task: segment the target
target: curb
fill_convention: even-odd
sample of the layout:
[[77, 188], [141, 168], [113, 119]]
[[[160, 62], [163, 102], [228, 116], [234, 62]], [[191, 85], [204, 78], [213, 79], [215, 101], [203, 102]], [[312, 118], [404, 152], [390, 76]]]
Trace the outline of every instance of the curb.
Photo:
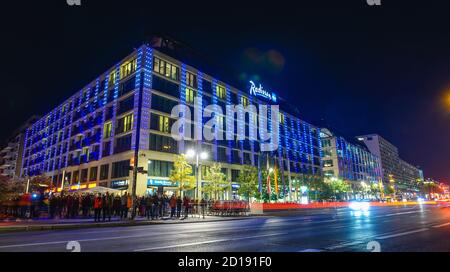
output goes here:
[[186, 222], [182, 221], [178, 221], [170, 223], [161, 222], [143, 221], [137, 221], [106, 223], [102, 223], [70, 224], [38, 225], [18, 226], [4, 227], [0, 227], [0, 233], [13, 232], [33, 231], [56, 230], [74, 229], [95, 228], [118, 227], [154, 225], [158, 225], [167, 224], [167, 225], [178, 224], [201, 223], [212, 222], [231, 221], [236, 220], [242, 220], [254, 218], [254, 216], [245, 216], [247, 217], [231, 218], [227, 218], [212, 220], [205, 219], [204, 221], [188, 221]]

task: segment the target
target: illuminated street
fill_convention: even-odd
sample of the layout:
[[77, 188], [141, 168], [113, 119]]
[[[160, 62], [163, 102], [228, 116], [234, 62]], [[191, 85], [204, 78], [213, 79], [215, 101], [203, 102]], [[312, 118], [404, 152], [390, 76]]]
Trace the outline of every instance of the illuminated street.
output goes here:
[[352, 211], [348, 208], [316, 211], [310, 210], [282, 212], [270, 215], [239, 220], [219, 222], [122, 227], [97, 228], [74, 230], [0, 233], [0, 251], [67, 251], [66, 246], [69, 241], [79, 241], [82, 251], [199, 251], [204, 252], [227, 251], [287, 251], [291, 252], [310, 251], [368, 251], [367, 244], [372, 241], [379, 242], [381, 251], [450, 251], [450, 209], [424, 205], [418, 206], [371, 207], [368, 211]]

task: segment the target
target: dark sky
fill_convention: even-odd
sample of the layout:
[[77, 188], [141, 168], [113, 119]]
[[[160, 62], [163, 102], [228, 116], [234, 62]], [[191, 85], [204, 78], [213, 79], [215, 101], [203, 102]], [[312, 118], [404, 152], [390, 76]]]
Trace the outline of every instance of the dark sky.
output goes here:
[[399, 147], [401, 158], [424, 169], [425, 176], [450, 181], [450, 108], [446, 110], [442, 101], [445, 89], [450, 90], [450, 5], [442, 1], [417, 1], [383, 0], [380, 7], [368, 7], [365, 0], [319, 1], [272, 1], [268, 3], [259, 1], [184, 1], [141, 1], [116, 1], [82, 0], [82, 7], [69, 7], [64, 0], [54, 1], [9, 1], [2, 3], [1, 30], [2, 65], [0, 69], [1, 99], [0, 115], [2, 119], [1, 139], [7, 138], [13, 130], [33, 114], [45, 114], [129, 53], [152, 33], [159, 33], [171, 36], [188, 44], [221, 67], [226, 67], [237, 80], [259, 75], [261, 82], [298, 107], [304, 119], [314, 124], [323, 119], [346, 135], [378, 133]]

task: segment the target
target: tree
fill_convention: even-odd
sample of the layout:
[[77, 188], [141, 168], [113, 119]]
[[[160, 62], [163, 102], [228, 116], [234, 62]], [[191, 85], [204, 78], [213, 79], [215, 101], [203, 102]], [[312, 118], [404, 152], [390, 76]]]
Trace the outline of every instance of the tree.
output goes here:
[[14, 180], [7, 177], [0, 176], [0, 201], [8, 200], [13, 198], [22, 193], [25, 191], [25, 185], [23, 181], [21, 180]]
[[192, 166], [188, 163], [184, 154], [180, 155], [177, 155], [174, 162], [174, 167], [170, 174], [169, 179], [174, 185], [178, 184], [178, 188], [180, 195], [184, 192], [195, 188], [195, 179], [193, 175]]
[[225, 174], [221, 171], [222, 167], [220, 163], [215, 163], [208, 169], [206, 175], [202, 178], [207, 181], [208, 181], [203, 187], [204, 192], [209, 194], [214, 199], [218, 199], [219, 194], [225, 191], [231, 187], [231, 182], [227, 181], [226, 178]]
[[250, 201], [251, 196], [256, 197], [256, 193], [258, 192], [258, 173], [257, 168], [253, 166], [245, 165], [242, 170], [241, 170], [237, 179], [237, 182], [240, 186], [238, 192], [239, 194], [243, 195], [248, 199], [246, 200]]

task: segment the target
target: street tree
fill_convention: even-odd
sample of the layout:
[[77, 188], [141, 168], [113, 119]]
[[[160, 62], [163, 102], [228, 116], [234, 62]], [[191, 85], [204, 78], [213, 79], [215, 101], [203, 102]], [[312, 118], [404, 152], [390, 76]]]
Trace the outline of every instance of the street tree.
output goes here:
[[174, 166], [169, 177], [169, 181], [170, 180], [174, 186], [178, 186], [179, 193], [181, 196], [187, 191], [191, 190], [195, 188], [195, 179], [193, 173], [192, 166], [188, 163], [184, 154], [176, 156], [174, 162]]
[[241, 171], [239, 173], [238, 177], [236, 181], [240, 186], [238, 192], [241, 196], [242, 194], [249, 202], [251, 197], [256, 197], [256, 193], [258, 192], [258, 172], [256, 167], [248, 165], [245, 165]]
[[214, 163], [207, 171], [205, 177], [204, 175], [203, 179], [208, 182], [203, 186], [202, 190], [216, 200], [219, 199], [219, 195], [227, 190], [231, 189], [231, 182], [227, 181], [225, 174], [222, 171], [222, 165], [219, 163]]

